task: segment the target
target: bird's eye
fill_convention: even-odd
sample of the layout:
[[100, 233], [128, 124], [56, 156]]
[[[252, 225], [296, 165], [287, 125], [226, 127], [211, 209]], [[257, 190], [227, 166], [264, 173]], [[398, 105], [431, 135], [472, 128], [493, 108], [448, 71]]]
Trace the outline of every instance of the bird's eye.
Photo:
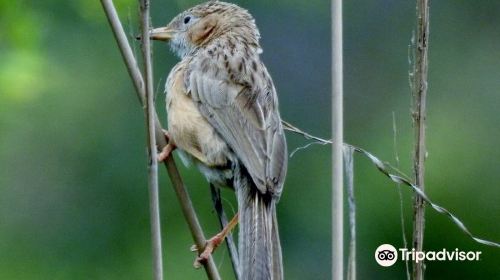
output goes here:
[[190, 23], [188, 22], [192, 19], [191, 18], [190, 16], [186, 16], [184, 19], [184, 24]]

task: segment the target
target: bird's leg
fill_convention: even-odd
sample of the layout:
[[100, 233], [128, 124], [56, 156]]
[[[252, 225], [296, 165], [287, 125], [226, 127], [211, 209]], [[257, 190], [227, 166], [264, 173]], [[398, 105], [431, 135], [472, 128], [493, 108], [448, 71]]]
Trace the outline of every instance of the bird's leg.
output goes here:
[[[204, 249], [195, 260], [194, 265], [196, 268], [201, 267], [201, 264], [207, 261], [209, 257], [215, 250], [225, 239], [228, 234], [232, 231], [239, 221], [239, 214], [237, 213], [231, 220], [222, 230], [222, 231], [217, 234], [208, 240], [207, 241]], [[199, 251], [195, 244], [191, 248], [192, 251]]]
[[172, 152], [176, 147], [175, 143], [174, 142], [169, 135], [168, 131], [167, 130], [163, 130], [164, 135], [167, 142], [167, 145], [163, 147], [162, 151], [158, 154], [158, 160], [159, 162], [163, 162], [165, 160], [170, 156]]
[[[210, 188], [211, 192], [213, 205], [217, 213], [220, 222], [221, 230], [228, 224], [228, 220], [226, 214], [222, 205], [222, 200], [220, 192], [220, 188], [216, 187], [212, 184], [210, 184]], [[233, 235], [234, 234], [230, 233], [226, 236], [225, 240], [228, 248], [228, 252], [231, 260], [231, 264], [235, 274], [236, 278], [235, 280], [240, 280], [239, 273], [239, 258], [238, 254], [237, 247], [234, 241]]]

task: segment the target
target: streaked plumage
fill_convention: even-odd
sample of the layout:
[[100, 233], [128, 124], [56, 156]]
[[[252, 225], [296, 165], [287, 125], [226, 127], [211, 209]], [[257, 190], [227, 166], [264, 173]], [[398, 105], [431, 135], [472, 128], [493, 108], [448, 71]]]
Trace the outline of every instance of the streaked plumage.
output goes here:
[[262, 51], [259, 44], [259, 33], [252, 17], [247, 11], [233, 4], [212, 1], [198, 5], [178, 15], [164, 28], [154, 29], [152, 39], [170, 39], [172, 50], [181, 57], [181, 61], [171, 70], [166, 85], [169, 136], [185, 157], [196, 164], [209, 181], [219, 186], [228, 185], [236, 190], [240, 217], [239, 251], [242, 279], [253, 279], [262, 280], [283, 278], [281, 252], [276, 217], [276, 204], [282, 192], [287, 166], [287, 151], [285, 138], [279, 115], [277, 95], [271, 78], [259, 55]]

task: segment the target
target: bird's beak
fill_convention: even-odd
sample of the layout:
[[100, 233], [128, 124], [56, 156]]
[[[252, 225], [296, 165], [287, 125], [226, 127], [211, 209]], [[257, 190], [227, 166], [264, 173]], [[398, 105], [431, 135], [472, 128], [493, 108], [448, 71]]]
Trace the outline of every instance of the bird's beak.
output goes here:
[[161, 28], [156, 28], [150, 31], [150, 35], [149, 35], [151, 40], [154, 40], [167, 41], [174, 37], [175, 32], [176, 31], [167, 27], [159, 27]]

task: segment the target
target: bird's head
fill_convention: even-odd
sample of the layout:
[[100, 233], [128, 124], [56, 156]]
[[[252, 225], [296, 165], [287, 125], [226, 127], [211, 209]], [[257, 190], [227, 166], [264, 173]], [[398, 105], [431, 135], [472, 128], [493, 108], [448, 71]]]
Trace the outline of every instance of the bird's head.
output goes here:
[[225, 36], [236, 35], [247, 44], [252, 47], [260, 48], [258, 42], [260, 35], [253, 18], [246, 10], [234, 4], [217, 1], [209, 1], [193, 7], [177, 15], [167, 26], [153, 29], [150, 33], [150, 39], [154, 40], [169, 41], [172, 49], [178, 56], [183, 57], [194, 52], [199, 48], [208, 44], [218, 38]]

